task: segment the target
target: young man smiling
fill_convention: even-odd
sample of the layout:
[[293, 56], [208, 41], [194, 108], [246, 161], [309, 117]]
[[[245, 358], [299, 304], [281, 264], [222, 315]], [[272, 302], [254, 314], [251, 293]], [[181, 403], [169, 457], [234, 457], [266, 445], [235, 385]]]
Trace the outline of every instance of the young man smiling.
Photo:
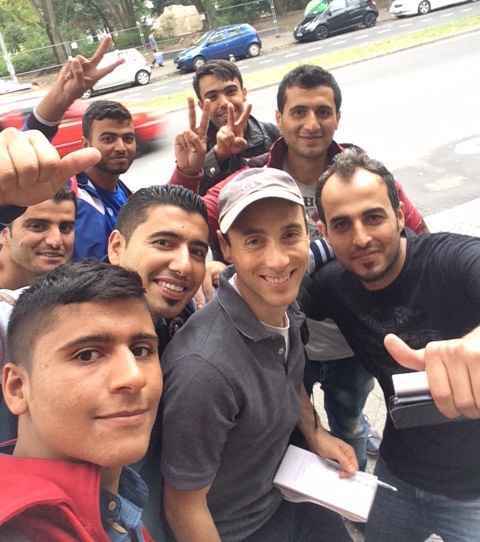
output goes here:
[[364, 155], [350, 151], [336, 157], [334, 164], [319, 180], [316, 198], [320, 220], [319, 227], [334, 249], [338, 260], [317, 271], [312, 279], [304, 279], [308, 294], [303, 301], [308, 315], [314, 318], [332, 317], [364, 366], [380, 383], [387, 401], [394, 393], [392, 376], [410, 369], [426, 370], [431, 393], [440, 411], [451, 419], [461, 414], [474, 419], [405, 428], [395, 426], [392, 417], [388, 415], [376, 470], [379, 477], [397, 488], [397, 493], [379, 488], [366, 528], [366, 542], [422, 542], [434, 533], [447, 542], [471, 542], [480, 530], [480, 470], [478, 459], [480, 444], [480, 242], [478, 238], [445, 233], [416, 236], [405, 227], [405, 217], [392, 174], [380, 163]]
[[157, 337], [140, 278], [125, 270], [105, 263], [88, 261], [71, 263], [57, 268], [40, 279], [17, 300], [9, 324], [9, 347], [12, 361], [3, 368], [3, 394], [9, 407], [19, 418], [18, 437], [9, 455], [0, 454], [0, 539], [63, 542], [93, 542], [127, 540], [152, 540], [142, 527], [141, 514], [147, 495], [145, 486], [138, 476], [124, 465], [140, 459], [146, 452], [162, 389], [162, 378], [157, 349]]
[[346, 476], [358, 467], [352, 448], [316, 425], [310, 402], [302, 386], [304, 354], [300, 331], [303, 318], [294, 302], [307, 265], [309, 244], [302, 197], [293, 179], [283, 172], [273, 169], [251, 169], [238, 175], [224, 188], [219, 199], [220, 221], [219, 239], [226, 259], [234, 264], [221, 274], [218, 295], [200, 312], [192, 316], [166, 349], [162, 361], [165, 378], [165, 393], [162, 405], [163, 442], [161, 468], [165, 481], [165, 514], [178, 542], [221, 542], [351, 541], [339, 516], [313, 504], [294, 504], [284, 501], [272, 482], [294, 427], [298, 424], [313, 451], [340, 461]]
[[69, 189], [61, 189], [53, 198], [41, 203], [28, 207], [25, 212], [2, 230], [1, 237], [2, 249], [0, 253], [0, 288], [14, 290], [31, 285], [36, 278], [61, 264], [65, 263], [71, 259], [74, 242], [74, 235], [75, 215], [77, 204], [75, 194]]
[[[199, 194], [204, 195], [208, 189], [231, 174], [244, 167], [250, 158], [261, 155], [268, 151], [271, 145], [281, 134], [273, 124], [259, 121], [250, 115], [251, 105], [244, 106], [247, 98], [247, 89], [243, 87], [243, 81], [240, 71], [234, 63], [224, 60], [213, 60], [205, 63], [195, 74], [193, 84], [200, 109], [207, 111], [209, 117], [203, 116], [200, 125], [196, 127], [195, 114], [195, 105], [193, 99], [189, 99], [190, 129], [177, 136], [175, 143], [177, 166], [170, 182], [175, 184], [200, 183]], [[206, 144], [206, 149], [201, 148]]]

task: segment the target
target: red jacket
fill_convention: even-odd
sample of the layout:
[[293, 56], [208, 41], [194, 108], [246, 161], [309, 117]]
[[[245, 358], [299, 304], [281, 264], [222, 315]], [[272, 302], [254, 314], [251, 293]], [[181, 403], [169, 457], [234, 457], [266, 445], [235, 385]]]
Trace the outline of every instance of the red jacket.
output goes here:
[[[7, 524], [31, 541], [66, 542], [111, 542], [103, 528], [100, 513], [100, 467], [91, 464], [27, 458], [0, 454], [0, 526]], [[145, 542], [153, 542], [147, 531], [143, 527]]]
[[[248, 167], [260, 167], [265, 166], [279, 169], [283, 169], [283, 164], [288, 148], [282, 136], [271, 147], [269, 153], [250, 159]], [[210, 237], [216, 237], [216, 231], [218, 228], [218, 208], [217, 203], [219, 194], [224, 185], [232, 179], [241, 169], [222, 181], [210, 188], [202, 199], [206, 205], [208, 213], [209, 229], [209, 233]], [[400, 201], [404, 204], [405, 225], [418, 234], [423, 233], [423, 221], [420, 214], [407, 197], [401, 185], [396, 181]], [[200, 181], [203, 176], [203, 170], [199, 175], [192, 177], [187, 176], [183, 174], [176, 168], [168, 184], [178, 184], [190, 189], [198, 194]], [[330, 162], [335, 155], [346, 150], [334, 141], [328, 149], [328, 158]]]

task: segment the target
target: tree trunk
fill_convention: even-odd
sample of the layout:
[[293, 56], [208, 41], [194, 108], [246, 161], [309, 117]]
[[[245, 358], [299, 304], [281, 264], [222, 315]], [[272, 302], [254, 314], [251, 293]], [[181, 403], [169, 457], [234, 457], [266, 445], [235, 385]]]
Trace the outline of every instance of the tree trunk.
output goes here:
[[39, 20], [41, 25], [44, 29], [53, 48], [54, 55], [58, 64], [63, 65], [67, 59], [67, 54], [63, 45], [63, 41], [58, 32], [56, 23], [56, 19], [51, 0], [29, 0]]

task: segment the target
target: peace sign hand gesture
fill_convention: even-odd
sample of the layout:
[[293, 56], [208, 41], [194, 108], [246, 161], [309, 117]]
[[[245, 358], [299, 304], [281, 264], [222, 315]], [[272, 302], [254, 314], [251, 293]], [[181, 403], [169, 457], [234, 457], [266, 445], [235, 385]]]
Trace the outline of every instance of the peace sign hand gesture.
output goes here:
[[206, 136], [209, 119], [210, 107], [210, 100], [205, 100], [201, 117], [200, 124], [196, 127], [196, 113], [194, 99], [190, 97], [188, 99], [189, 123], [189, 129], [177, 135], [175, 139], [175, 155], [178, 169], [185, 175], [190, 176], [194, 176], [199, 174], [204, 165], [207, 147], [206, 140]]
[[220, 164], [230, 157], [243, 151], [247, 146], [247, 142], [244, 136], [245, 129], [251, 112], [252, 106], [251, 104], [246, 105], [245, 109], [235, 122], [235, 114], [234, 105], [230, 103], [227, 106], [227, 124], [219, 129], [217, 133], [217, 142], [213, 149], [218, 163]]

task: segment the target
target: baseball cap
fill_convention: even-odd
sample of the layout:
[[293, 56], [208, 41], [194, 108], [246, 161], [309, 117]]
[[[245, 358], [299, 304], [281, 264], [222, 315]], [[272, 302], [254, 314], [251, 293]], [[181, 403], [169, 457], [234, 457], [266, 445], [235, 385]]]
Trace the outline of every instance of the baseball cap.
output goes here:
[[226, 233], [243, 210], [251, 204], [262, 199], [271, 198], [283, 199], [304, 206], [304, 202], [299, 189], [292, 177], [282, 170], [271, 168], [250, 168], [241, 172], [223, 187], [218, 197], [219, 219], [219, 228], [222, 233]]

